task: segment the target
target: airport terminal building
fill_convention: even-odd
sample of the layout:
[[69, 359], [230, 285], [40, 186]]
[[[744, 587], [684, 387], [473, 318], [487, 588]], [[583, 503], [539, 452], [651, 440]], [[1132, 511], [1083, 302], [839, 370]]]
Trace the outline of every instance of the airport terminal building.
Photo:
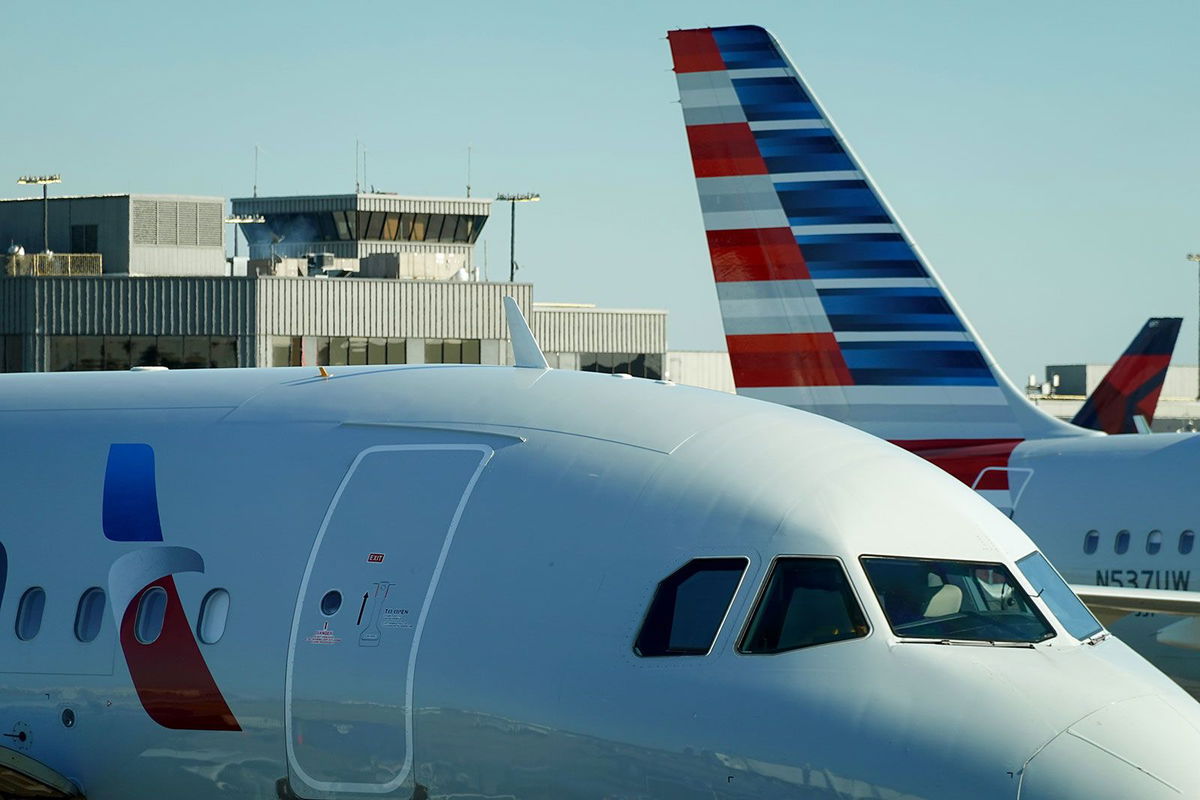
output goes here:
[[501, 298], [515, 296], [553, 367], [663, 377], [666, 346], [666, 311], [602, 309], [580, 304], [536, 304], [531, 284], [478, 281], [472, 250], [490, 210], [490, 201], [467, 198], [421, 198], [373, 194], [236, 199], [234, 214], [257, 220], [240, 224], [250, 248], [247, 257], [225, 259], [221, 198], [127, 195], [51, 199], [48, 204], [49, 254], [28, 252], [41, 248], [44, 205], [41, 200], [0, 201], [0, 238], [10, 243], [0, 284], [0, 371], [110, 370], [152, 365], [173, 368], [430, 363], [512, 363]]

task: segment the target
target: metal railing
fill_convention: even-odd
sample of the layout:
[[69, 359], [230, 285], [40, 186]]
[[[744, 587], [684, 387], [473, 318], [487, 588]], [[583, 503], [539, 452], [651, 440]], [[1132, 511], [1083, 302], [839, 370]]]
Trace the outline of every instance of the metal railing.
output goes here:
[[103, 274], [102, 254], [42, 254], [9, 255], [4, 257], [4, 275], [9, 276], [91, 276]]

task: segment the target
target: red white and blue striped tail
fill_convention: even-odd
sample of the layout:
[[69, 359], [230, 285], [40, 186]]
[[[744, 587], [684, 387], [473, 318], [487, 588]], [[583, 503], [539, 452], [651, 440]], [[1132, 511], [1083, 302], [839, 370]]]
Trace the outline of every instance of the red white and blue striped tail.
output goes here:
[[929, 457], [968, 483], [976, 484], [984, 467], [1006, 465], [1010, 451], [1023, 439], [1085, 433], [1038, 410], [1003, 375], [772, 35], [757, 26], [672, 31], [668, 34], [735, 382], [741, 394], [815, 412], [847, 423]]

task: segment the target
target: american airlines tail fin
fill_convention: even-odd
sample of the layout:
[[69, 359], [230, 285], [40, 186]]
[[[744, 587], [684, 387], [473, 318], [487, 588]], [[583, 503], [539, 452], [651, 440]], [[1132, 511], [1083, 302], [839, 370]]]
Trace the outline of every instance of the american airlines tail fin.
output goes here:
[[1113, 434], [1137, 432], [1135, 416], [1142, 416], [1148, 424], [1152, 422], [1181, 324], [1182, 318], [1150, 318], [1121, 357], [1112, 367], [1073, 419], [1073, 424]]
[[675, 31], [668, 33], [735, 382], [741, 394], [821, 413], [923, 454], [980, 447], [1008, 452], [1022, 439], [1085, 434], [1037, 409], [1006, 379], [774, 38], [760, 27], [742, 26]]

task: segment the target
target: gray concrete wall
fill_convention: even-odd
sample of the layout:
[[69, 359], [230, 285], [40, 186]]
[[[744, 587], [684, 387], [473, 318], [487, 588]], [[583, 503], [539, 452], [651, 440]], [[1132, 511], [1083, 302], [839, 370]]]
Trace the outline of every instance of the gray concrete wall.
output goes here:
[[544, 351], [555, 352], [665, 353], [666, 349], [666, 328], [667, 312], [660, 310], [615, 310], [534, 304], [530, 326]]

